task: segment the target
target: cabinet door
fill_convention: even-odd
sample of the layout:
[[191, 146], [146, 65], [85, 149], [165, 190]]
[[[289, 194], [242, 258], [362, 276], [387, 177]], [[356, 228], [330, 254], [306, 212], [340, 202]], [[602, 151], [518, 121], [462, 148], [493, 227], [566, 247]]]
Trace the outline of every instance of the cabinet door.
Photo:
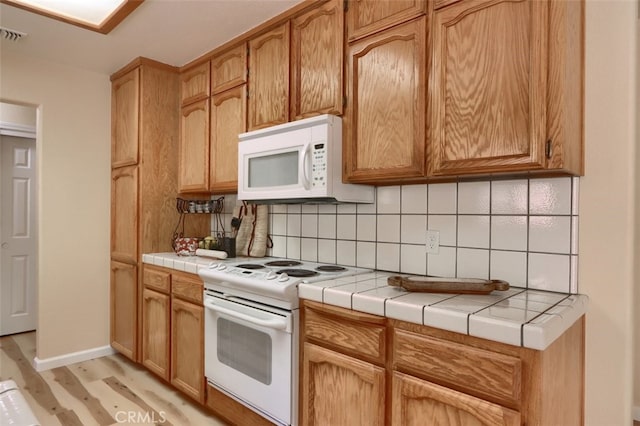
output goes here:
[[294, 120], [325, 113], [341, 115], [343, 110], [343, 46], [344, 8], [341, 0], [333, 0], [328, 3], [310, 11], [292, 20], [292, 26], [291, 55], [292, 59], [291, 86], [291, 116]]
[[115, 260], [133, 264], [138, 261], [138, 166], [130, 166], [112, 170], [111, 193], [111, 257]]
[[137, 68], [112, 82], [112, 101], [111, 112], [112, 116], [111, 149], [111, 164], [113, 168], [136, 164], [138, 163], [139, 149], [138, 145], [139, 105], [140, 78], [139, 69]]
[[209, 98], [181, 108], [181, 131], [179, 165], [179, 192], [197, 192], [208, 191], [209, 185]]
[[171, 383], [183, 392], [199, 402], [204, 404], [204, 320], [203, 307], [172, 297], [171, 328], [172, 341], [171, 346]]
[[287, 122], [289, 113], [289, 49], [290, 37], [289, 22], [249, 41], [249, 93], [248, 130], [253, 130]]
[[237, 192], [238, 164], [238, 135], [246, 131], [246, 85], [242, 85], [214, 95], [211, 99], [211, 130], [210, 189], [216, 193]]
[[543, 168], [546, 136], [546, 105], [547, 33], [548, 3], [539, 1], [464, 0], [434, 12], [433, 52], [430, 91], [431, 102], [430, 175], [451, 175], [537, 169]]
[[353, 0], [349, 2], [348, 21], [348, 40], [351, 42], [370, 34], [377, 32], [390, 27], [396, 24], [401, 23], [426, 13], [426, 0], [393, 0], [389, 1], [381, 0]]
[[196, 101], [209, 97], [210, 71], [210, 64], [208, 62], [181, 73], [180, 78], [181, 104], [183, 106], [187, 105]]
[[306, 342], [304, 346], [301, 408], [302, 412], [302, 419], [301, 424], [312, 426], [317, 425], [372, 426], [384, 424], [385, 408], [385, 370], [374, 365]]
[[456, 426], [487, 426], [491, 425], [516, 426], [521, 424], [520, 413], [480, 399], [401, 373], [394, 371], [392, 389], [392, 426], [420, 426], [428, 424]]
[[239, 85], [247, 83], [247, 46], [245, 42], [240, 45], [225, 52], [216, 55], [211, 61], [211, 94], [219, 93]]
[[170, 296], [156, 291], [145, 288], [143, 292], [142, 315], [142, 363], [150, 370], [164, 379], [169, 381], [169, 360], [170, 352], [169, 348], [170, 338]]
[[110, 339], [112, 347], [127, 357], [135, 361], [137, 356], [137, 266], [115, 261], [111, 261], [110, 294]]
[[359, 41], [349, 46], [348, 62], [348, 98], [349, 106], [345, 125], [344, 152], [345, 179], [351, 182], [383, 182], [395, 179], [417, 178], [425, 175], [425, 96], [426, 64], [425, 55], [426, 33], [426, 18], [423, 17]]

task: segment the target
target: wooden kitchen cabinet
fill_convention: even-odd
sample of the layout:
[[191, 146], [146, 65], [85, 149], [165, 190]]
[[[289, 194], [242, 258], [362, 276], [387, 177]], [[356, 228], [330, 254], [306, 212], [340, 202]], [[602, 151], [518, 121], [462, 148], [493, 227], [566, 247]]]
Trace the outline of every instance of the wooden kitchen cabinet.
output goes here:
[[179, 182], [179, 192], [183, 193], [196, 192], [205, 192], [209, 190], [209, 125], [209, 99], [207, 98], [181, 108], [180, 127]]
[[203, 283], [197, 275], [145, 264], [143, 270], [143, 280], [144, 284], [142, 318], [142, 361], [143, 365], [201, 404], [205, 403], [204, 352], [204, 328]]
[[405, 181], [425, 177], [425, 130], [426, 98], [425, 85], [427, 68], [426, 47], [427, 20], [425, 16], [409, 22], [359, 40], [348, 46], [347, 84], [348, 108], [343, 124], [344, 138], [343, 179], [349, 182], [376, 183], [401, 179]]
[[381, 0], [353, 0], [348, 3], [349, 10], [347, 15], [348, 19], [347, 32], [348, 41], [351, 42], [363, 37], [388, 28], [395, 25], [425, 14], [427, 11], [427, 0], [393, 0], [389, 1]]
[[210, 66], [209, 62], [206, 62], [180, 73], [180, 82], [181, 104], [182, 107], [207, 98], [209, 97], [210, 87]]
[[290, 33], [290, 26], [287, 22], [249, 40], [249, 67], [248, 88], [249, 92], [248, 105], [248, 131], [288, 122], [289, 114]]
[[344, 50], [343, 43], [344, 21], [344, 9], [342, 0], [332, 0], [291, 20], [291, 119], [296, 120], [320, 114], [327, 114], [342, 115], [344, 94], [343, 87]]
[[[411, 425], [435, 424], [460, 426], [475, 425], [583, 425], [584, 377], [584, 317], [579, 320], [545, 350], [541, 351], [518, 347], [412, 323], [376, 316], [303, 299], [301, 309], [300, 424], [378, 424]], [[364, 417], [352, 421], [355, 412]], [[352, 391], [360, 396], [351, 399]]]
[[246, 85], [243, 84], [211, 96], [211, 124], [210, 147], [210, 190], [216, 193], [237, 192], [238, 170], [238, 134], [246, 132]]
[[[142, 324], [140, 320], [143, 303], [143, 294], [141, 258], [143, 253], [172, 252], [171, 237], [179, 215], [175, 207], [175, 198], [177, 191], [179, 117], [177, 113], [180, 104], [177, 68], [144, 58], [138, 58], [111, 76], [112, 86], [112, 155], [111, 230], [111, 259], [117, 267], [111, 274], [111, 343], [114, 348], [133, 360], [140, 362]], [[190, 236], [200, 236], [209, 234], [209, 219], [203, 215], [186, 221], [186, 234]], [[126, 146], [134, 146], [136, 150], [122, 148]]]
[[129, 358], [135, 360], [137, 355], [137, 295], [138, 291], [137, 280], [137, 266], [112, 260], [111, 265], [110, 288], [110, 339], [112, 347]]
[[247, 43], [242, 43], [221, 53], [216, 54], [210, 61], [211, 67], [211, 94], [213, 95], [243, 84], [247, 84]]
[[127, 73], [112, 81], [111, 102], [112, 121], [111, 130], [111, 162], [112, 168], [120, 167], [137, 164], [139, 152], [138, 145], [140, 85], [140, 73], [139, 69], [134, 69]]
[[555, 170], [573, 174], [582, 174], [583, 32], [582, 2], [548, 2], [528, 0], [512, 1], [476, 0], [461, 0], [433, 12], [432, 53], [432, 68], [429, 94], [430, 102], [429, 175], [444, 176], [507, 172]]

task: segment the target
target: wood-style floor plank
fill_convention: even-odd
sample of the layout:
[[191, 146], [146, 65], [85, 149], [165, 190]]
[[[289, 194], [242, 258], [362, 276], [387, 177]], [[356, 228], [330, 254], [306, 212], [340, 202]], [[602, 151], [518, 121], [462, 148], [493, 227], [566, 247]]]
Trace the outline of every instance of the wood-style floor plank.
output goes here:
[[129, 424], [144, 425], [160, 424], [164, 425], [197, 426], [205, 425], [224, 426], [224, 422], [212, 415], [209, 411], [142, 367], [119, 355], [98, 358], [38, 373], [33, 369], [31, 361], [35, 356], [35, 332], [0, 337], [0, 380], [12, 379], [17, 383], [30, 406], [42, 425], [83, 426], [97, 425], [101, 426]]

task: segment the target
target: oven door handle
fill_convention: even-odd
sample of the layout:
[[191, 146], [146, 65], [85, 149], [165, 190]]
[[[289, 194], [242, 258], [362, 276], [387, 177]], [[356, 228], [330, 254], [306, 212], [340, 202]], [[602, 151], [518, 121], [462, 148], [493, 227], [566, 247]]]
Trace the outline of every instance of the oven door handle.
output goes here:
[[287, 326], [287, 320], [284, 318], [261, 319], [220, 306], [206, 299], [203, 304], [207, 308], [217, 312], [225, 314], [229, 316], [249, 322], [253, 324], [279, 330], [286, 330]]

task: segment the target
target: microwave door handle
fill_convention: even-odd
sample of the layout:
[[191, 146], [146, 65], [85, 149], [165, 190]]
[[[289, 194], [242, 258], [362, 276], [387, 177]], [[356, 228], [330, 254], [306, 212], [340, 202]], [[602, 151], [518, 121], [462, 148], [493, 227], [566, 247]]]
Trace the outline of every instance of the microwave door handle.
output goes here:
[[287, 323], [286, 319], [275, 318], [268, 320], [256, 318], [215, 304], [209, 301], [205, 300], [204, 302], [204, 306], [209, 309], [217, 312], [222, 313], [234, 318], [244, 320], [253, 324], [266, 327], [277, 330], [285, 330], [287, 327]]
[[310, 146], [306, 146], [302, 157], [300, 161], [299, 168], [299, 176], [302, 183], [306, 191], [310, 189], [310, 182], [308, 174], [308, 168], [307, 166], [310, 153]]

